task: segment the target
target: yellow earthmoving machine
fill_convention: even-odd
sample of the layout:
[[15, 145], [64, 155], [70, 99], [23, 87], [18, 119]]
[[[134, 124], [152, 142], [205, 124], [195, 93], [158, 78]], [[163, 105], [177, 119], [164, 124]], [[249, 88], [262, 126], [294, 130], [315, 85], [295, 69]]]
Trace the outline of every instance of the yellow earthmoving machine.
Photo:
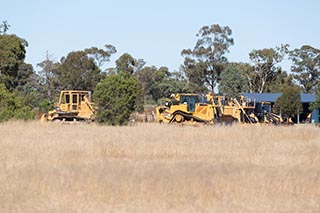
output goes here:
[[206, 96], [200, 96], [197, 94], [174, 94], [169, 97], [173, 100], [166, 102], [164, 106], [160, 106], [156, 108], [156, 114], [158, 122], [171, 123], [194, 123], [198, 122], [205, 123], [214, 123], [214, 118], [217, 113], [214, 105], [205, 100]]
[[236, 122], [241, 123], [246, 123], [253, 124], [258, 122], [258, 118], [256, 117], [254, 113], [255, 107], [255, 103], [253, 103], [249, 102], [247, 98], [241, 96], [237, 99], [238, 98], [229, 98], [222, 96], [215, 96], [213, 100], [219, 113], [218, 116], [218, 121], [224, 123]]
[[95, 115], [94, 103], [91, 100], [91, 91], [73, 90], [64, 90], [60, 92], [60, 97], [55, 109], [48, 112], [42, 115], [41, 121], [94, 121]]
[[222, 96], [216, 96], [211, 93], [206, 95], [192, 94], [175, 94], [171, 95], [171, 101], [166, 102], [164, 106], [160, 106], [156, 108], [156, 114], [158, 122], [171, 123], [190, 123], [194, 124], [199, 123], [207, 123], [211, 124], [218, 123], [231, 123], [235, 122], [244, 123], [256, 123], [257, 119], [253, 114], [255, 106], [250, 104], [246, 101], [244, 97], [240, 97], [240, 102], [236, 99], [227, 99]]

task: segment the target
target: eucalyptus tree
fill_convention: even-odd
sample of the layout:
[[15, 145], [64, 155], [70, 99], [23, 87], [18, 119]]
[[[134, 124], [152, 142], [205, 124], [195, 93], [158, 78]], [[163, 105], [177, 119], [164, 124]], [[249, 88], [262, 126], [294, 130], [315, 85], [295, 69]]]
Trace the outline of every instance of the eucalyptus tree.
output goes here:
[[86, 52], [88, 57], [93, 59], [98, 67], [102, 70], [104, 68], [102, 68], [105, 63], [110, 61], [110, 57], [117, 52], [116, 47], [110, 44], [103, 45], [105, 49], [100, 48], [96, 47], [93, 47], [85, 49], [84, 52]]
[[42, 69], [39, 72], [40, 84], [44, 86], [43, 87], [44, 93], [46, 93], [46, 97], [49, 102], [53, 101], [53, 97], [55, 97], [60, 89], [61, 89], [61, 84], [58, 77], [58, 71], [59, 67], [61, 64], [57, 62], [54, 61], [52, 55], [51, 56], [47, 50], [46, 52], [45, 59], [41, 62], [36, 65]]
[[214, 24], [210, 26], [205, 26], [201, 28], [197, 34], [198, 39], [194, 48], [192, 49], [186, 49], [182, 50], [181, 54], [185, 59], [182, 68], [186, 74], [187, 77], [190, 82], [198, 85], [200, 90], [204, 86], [213, 92], [216, 86], [220, 79], [220, 75], [223, 70], [224, 66], [228, 61], [226, 55], [229, 51], [229, 47], [233, 45], [235, 40], [231, 37], [232, 31], [230, 27], [226, 26], [221, 26], [217, 24]]
[[314, 92], [316, 88], [316, 86], [320, 81], [320, 50], [311, 46], [307, 45], [305, 45], [300, 48], [295, 49], [291, 51], [290, 50], [289, 57], [293, 63], [291, 70], [294, 74], [294, 79], [297, 80], [302, 87], [304, 92]]
[[268, 48], [257, 50], [253, 50], [249, 53], [249, 57], [252, 63], [254, 68], [251, 72], [247, 73], [247, 78], [251, 86], [254, 86], [254, 88], [250, 88], [256, 92], [261, 93], [266, 92], [267, 86], [271, 84], [280, 74], [282, 75], [284, 74], [279, 65], [279, 63], [283, 60], [288, 46], [283, 44], [280, 48]]
[[145, 65], [145, 61], [142, 59], [137, 59], [132, 56], [128, 53], [123, 53], [116, 61], [116, 73], [125, 72], [129, 74], [133, 74], [137, 72], [142, 69], [142, 67]]
[[74, 52], [70, 52], [66, 57], [61, 59], [61, 64], [58, 68], [57, 75], [58, 73], [58, 78], [60, 82], [62, 89], [85, 90], [93, 91], [96, 85], [105, 77], [93, 59], [89, 57], [85, 51], [76, 51]]
[[185, 79], [180, 76], [180, 73], [176, 72], [172, 72], [166, 67], [162, 67], [158, 68], [154, 66], [146, 66], [136, 73], [136, 76], [141, 85], [142, 89], [142, 94], [145, 101], [151, 101], [154, 103], [158, 101], [159, 99], [169, 97], [173, 93], [194, 92], [187, 87], [187, 83]]
[[110, 61], [111, 56], [116, 53], [116, 48], [112, 45], [105, 45], [103, 49], [95, 47], [88, 48], [84, 50], [70, 52], [66, 57], [62, 57], [60, 63], [58, 67], [57, 72], [58, 79], [62, 89], [71, 89], [88, 90], [93, 91], [96, 86], [100, 81], [106, 77], [106, 73], [102, 70], [105, 63]]

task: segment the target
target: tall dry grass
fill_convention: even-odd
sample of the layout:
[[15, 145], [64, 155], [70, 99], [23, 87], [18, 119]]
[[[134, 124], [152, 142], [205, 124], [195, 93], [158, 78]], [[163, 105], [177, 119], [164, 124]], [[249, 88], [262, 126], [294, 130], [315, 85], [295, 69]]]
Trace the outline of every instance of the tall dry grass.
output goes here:
[[320, 128], [308, 126], [276, 127], [244, 126], [223, 127], [217, 126], [192, 127], [188, 126], [180, 127], [154, 124], [129, 127], [105, 127], [93, 125], [65, 125], [11, 122], [0, 125], [0, 212], [320, 212]]

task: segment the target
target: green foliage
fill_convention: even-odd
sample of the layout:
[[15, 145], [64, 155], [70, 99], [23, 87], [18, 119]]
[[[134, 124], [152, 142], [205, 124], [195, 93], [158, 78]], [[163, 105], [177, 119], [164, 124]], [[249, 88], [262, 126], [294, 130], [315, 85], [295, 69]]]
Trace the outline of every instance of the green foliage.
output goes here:
[[276, 72], [272, 73], [270, 77], [270, 80], [266, 82], [265, 91], [266, 92], [273, 93], [282, 92], [282, 90], [288, 86], [292, 86], [294, 85], [293, 80], [293, 76], [290, 74], [289, 76], [286, 71], [283, 71], [280, 67]]
[[196, 60], [186, 57], [184, 61], [184, 65], [182, 65], [182, 69], [187, 77], [191, 87], [192, 87], [193, 91], [199, 93], [205, 92], [209, 89], [205, 86], [206, 82], [206, 64], [203, 62], [196, 62]]
[[285, 118], [293, 117], [299, 113], [303, 112], [302, 111], [301, 97], [300, 96], [301, 92], [298, 86], [289, 86], [284, 89], [283, 88], [283, 93], [276, 101], [273, 109], [274, 109], [276, 113], [282, 114]]
[[311, 111], [315, 109], [320, 109], [320, 96], [317, 96], [316, 99], [316, 101], [310, 104], [310, 109]]
[[111, 125], [124, 125], [128, 124], [131, 114], [136, 110], [137, 106], [137, 99], [139, 95], [139, 86], [138, 82], [135, 77], [134, 77], [123, 72], [115, 75], [109, 75], [97, 85], [94, 94], [94, 100], [98, 108], [97, 117], [96, 119], [98, 123], [101, 123]]
[[259, 50], [254, 50], [249, 53], [250, 60], [254, 63], [254, 68], [251, 73], [247, 73], [247, 77], [249, 81], [250, 87], [250, 91], [262, 93], [263, 92], [272, 92], [267, 90], [269, 85], [270, 87], [280, 82], [275, 82], [276, 79], [279, 80], [279, 75], [281, 78], [284, 73], [278, 65], [283, 59], [288, 45], [283, 45], [279, 48], [267, 48]]
[[[23, 95], [25, 103], [30, 107], [37, 110], [40, 113], [45, 113], [54, 108], [54, 103], [53, 101], [49, 101], [45, 95], [45, 94], [42, 93], [42, 91], [29, 91], [27, 94]], [[56, 94], [56, 98], [58, 101], [59, 96], [58, 95], [59, 93]]]
[[95, 47], [88, 48], [83, 51], [77, 51], [69, 53], [66, 58], [62, 58], [60, 63], [54, 62], [48, 52], [46, 54], [46, 58], [41, 62], [37, 65], [42, 69], [39, 73], [39, 88], [46, 97], [49, 102], [52, 102], [60, 90], [66, 89], [73, 90], [88, 90], [93, 91], [93, 90], [98, 82], [105, 77], [105, 73], [102, 72], [100, 68], [107, 62], [109, 61], [112, 54], [116, 53], [116, 48], [111, 45], [105, 45], [106, 50]]
[[142, 95], [145, 97], [150, 97], [155, 102], [162, 98], [171, 96], [169, 94], [176, 93], [187, 92], [187, 82], [180, 77], [178, 72], [174, 73], [170, 72], [167, 67], [162, 67], [158, 68], [154, 66], [150, 67], [145, 67], [136, 73], [137, 78], [142, 86]]
[[61, 64], [58, 69], [58, 77], [60, 82], [63, 89], [74, 90], [87, 90], [92, 91], [104, 76], [101, 71], [92, 58], [88, 57], [87, 53], [83, 51], [78, 51], [74, 52], [70, 52], [67, 57], [62, 59]]
[[12, 91], [18, 87], [23, 87], [28, 81], [28, 79], [33, 72], [32, 66], [24, 63], [25, 56], [26, 52], [26, 48], [28, 44], [25, 40], [20, 38], [15, 35], [0, 35], [0, 82], [5, 84], [6, 88]]
[[126, 53], [125, 53], [119, 57], [120, 58], [116, 60], [116, 69], [117, 73], [124, 72], [125, 72], [128, 74], [133, 74], [139, 71], [145, 64], [145, 62], [141, 59], [137, 59], [133, 58], [130, 54]]
[[16, 76], [14, 88], [19, 91], [23, 91], [33, 83], [34, 83], [32, 78], [33, 78], [35, 74], [33, 68], [31, 64], [21, 63], [19, 66], [19, 68]]
[[35, 115], [34, 113], [30, 107], [26, 105], [26, 103], [22, 97], [15, 94], [7, 90], [4, 84], [0, 84], [0, 122], [11, 120], [11, 119], [28, 120], [34, 119]]
[[111, 55], [116, 53], [117, 51], [115, 47], [112, 45], [109, 44], [105, 45], [106, 50], [95, 47], [92, 47], [84, 50], [87, 54], [87, 56], [93, 59], [98, 67], [101, 69], [104, 64], [105, 63], [110, 61], [110, 59]]
[[229, 52], [229, 47], [234, 44], [233, 38], [231, 38], [232, 30], [228, 26], [222, 27], [216, 24], [209, 26], [205, 26], [200, 29], [197, 35], [199, 38], [193, 50], [189, 49], [184, 49], [181, 54], [185, 59], [182, 69], [184, 70], [189, 81], [194, 84], [198, 84], [199, 90], [202, 86], [206, 86], [209, 90], [213, 92], [216, 85], [219, 82], [220, 74], [223, 70], [223, 66], [227, 61], [225, 54]]
[[318, 84], [315, 91], [316, 98], [315, 102], [311, 103], [310, 105], [310, 109], [311, 111], [315, 109], [320, 109], [320, 83], [318, 83]]
[[43, 99], [39, 102], [38, 106], [39, 104], [39, 111], [43, 113], [49, 112], [48, 111], [53, 109], [54, 107], [54, 103], [47, 100], [48, 99]]
[[303, 45], [300, 49], [296, 49], [292, 50], [289, 54], [291, 59], [293, 63], [291, 70], [294, 74], [294, 78], [302, 85], [304, 92], [310, 93], [315, 91], [316, 86], [320, 80], [320, 50], [308, 45]]
[[240, 97], [241, 93], [246, 92], [248, 83], [246, 78], [242, 70], [241, 71], [241, 66], [235, 63], [230, 63], [222, 73], [221, 75], [221, 79], [219, 87], [219, 92], [226, 96], [236, 98]]

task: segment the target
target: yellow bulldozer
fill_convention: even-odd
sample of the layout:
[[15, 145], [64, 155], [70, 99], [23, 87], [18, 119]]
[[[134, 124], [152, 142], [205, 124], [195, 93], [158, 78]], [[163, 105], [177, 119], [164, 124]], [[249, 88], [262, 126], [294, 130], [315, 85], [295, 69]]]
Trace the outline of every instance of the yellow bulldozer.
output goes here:
[[212, 93], [204, 95], [182, 93], [184, 94], [173, 94], [170, 101], [168, 101], [162, 106], [157, 107], [156, 110], [157, 119], [159, 122], [170, 123], [206, 123], [210, 124], [219, 123], [225, 123], [227, 124], [235, 122], [244, 123], [257, 123], [258, 120], [254, 113], [255, 106], [247, 101], [243, 96], [239, 99], [228, 99], [222, 96], [216, 96]]
[[60, 92], [59, 100], [54, 110], [49, 111], [49, 112], [42, 115], [41, 120], [42, 122], [49, 121], [94, 121], [95, 115], [94, 103], [90, 100], [92, 99], [90, 91], [74, 90], [64, 90]]

